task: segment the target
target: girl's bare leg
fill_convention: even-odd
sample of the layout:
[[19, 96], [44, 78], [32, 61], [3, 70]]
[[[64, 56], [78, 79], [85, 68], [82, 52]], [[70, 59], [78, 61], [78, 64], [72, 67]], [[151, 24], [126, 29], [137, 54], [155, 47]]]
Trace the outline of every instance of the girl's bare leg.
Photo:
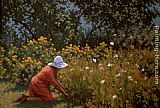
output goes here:
[[28, 96], [27, 101], [43, 101], [42, 98], [36, 97], [29, 97]]

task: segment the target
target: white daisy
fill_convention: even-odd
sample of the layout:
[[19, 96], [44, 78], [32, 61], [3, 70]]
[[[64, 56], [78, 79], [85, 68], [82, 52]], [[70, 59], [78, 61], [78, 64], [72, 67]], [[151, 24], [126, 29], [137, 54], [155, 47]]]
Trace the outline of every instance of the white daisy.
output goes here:
[[114, 45], [114, 42], [110, 42], [110, 45]]
[[105, 80], [101, 80], [100, 82], [101, 84], [105, 83]]

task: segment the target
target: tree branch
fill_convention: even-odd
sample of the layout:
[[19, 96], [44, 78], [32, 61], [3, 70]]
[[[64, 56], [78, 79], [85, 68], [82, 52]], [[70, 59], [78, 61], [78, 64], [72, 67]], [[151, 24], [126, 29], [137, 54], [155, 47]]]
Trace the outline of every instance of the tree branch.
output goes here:
[[25, 27], [34, 38], [34, 34], [31, 30], [25, 22], [24, 24], [21, 20], [21, 22], [16, 20], [16, 19], [12, 17], [12, 20], [16, 22], [18, 24], [19, 23], [23, 25], [23, 27]]

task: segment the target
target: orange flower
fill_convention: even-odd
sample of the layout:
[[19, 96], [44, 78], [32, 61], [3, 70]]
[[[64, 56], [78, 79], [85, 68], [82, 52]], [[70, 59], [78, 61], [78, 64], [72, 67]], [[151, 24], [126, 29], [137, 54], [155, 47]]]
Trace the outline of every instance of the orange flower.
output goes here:
[[45, 43], [47, 42], [47, 38], [44, 38], [43, 36], [39, 36], [41, 37], [37, 40]]
[[39, 61], [40, 62], [36, 62], [35, 65], [39, 65], [43, 64]]
[[34, 43], [31, 39], [28, 44], [28, 45], [32, 45]]

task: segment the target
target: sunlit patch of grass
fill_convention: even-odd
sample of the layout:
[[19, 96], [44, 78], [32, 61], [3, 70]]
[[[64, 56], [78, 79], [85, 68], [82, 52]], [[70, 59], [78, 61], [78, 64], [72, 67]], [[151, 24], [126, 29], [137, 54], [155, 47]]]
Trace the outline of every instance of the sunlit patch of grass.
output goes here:
[[55, 102], [46, 103], [44, 102], [32, 102], [18, 103], [13, 102], [23, 93], [27, 94], [27, 89], [23, 87], [15, 87], [17, 86], [13, 83], [5, 81], [1, 81], [0, 84], [0, 108], [82, 108], [81, 106], [74, 104], [69, 100], [66, 100], [59, 97]]

